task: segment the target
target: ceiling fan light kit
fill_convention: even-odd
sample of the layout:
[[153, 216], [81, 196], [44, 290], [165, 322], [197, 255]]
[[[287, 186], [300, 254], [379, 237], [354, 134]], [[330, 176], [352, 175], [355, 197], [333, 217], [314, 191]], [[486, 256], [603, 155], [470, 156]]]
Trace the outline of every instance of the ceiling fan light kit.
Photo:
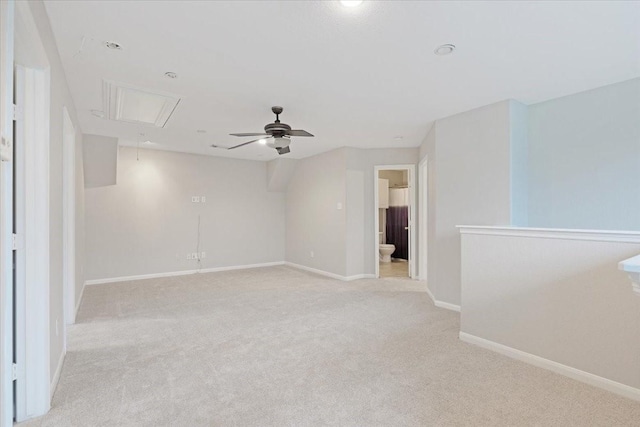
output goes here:
[[[293, 129], [287, 124], [280, 121], [279, 116], [283, 111], [282, 106], [273, 106], [272, 111], [276, 116], [276, 120], [272, 123], [267, 124], [264, 128], [264, 133], [234, 133], [229, 135], [240, 137], [259, 137], [259, 138], [234, 146], [226, 148], [228, 151], [234, 149], [257, 142], [263, 144], [265, 140], [268, 147], [273, 148], [281, 155], [291, 152], [289, 146], [291, 141], [290, 136], [303, 137], [315, 137], [311, 133], [300, 129]], [[214, 145], [211, 146], [215, 148], [224, 148]]]

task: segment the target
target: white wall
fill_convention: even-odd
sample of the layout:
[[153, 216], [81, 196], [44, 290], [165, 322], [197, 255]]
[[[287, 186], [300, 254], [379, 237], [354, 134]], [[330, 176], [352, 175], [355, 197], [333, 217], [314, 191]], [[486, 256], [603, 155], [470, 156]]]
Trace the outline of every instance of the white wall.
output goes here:
[[116, 184], [117, 178], [118, 146], [118, 142], [117, 138], [86, 134], [83, 137], [84, 184], [85, 188], [92, 188]]
[[510, 101], [504, 101], [436, 121], [420, 150], [429, 158], [429, 204], [428, 285], [437, 300], [456, 305], [460, 305], [460, 246], [457, 225], [464, 224], [491, 225], [509, 225], [511, 220], [510, 165], [511, 160]]
[[[342, 276], [346, 276], [346, 249], [345, 245], [346, 223], [346, 149], [338, 149], [298, 161], [286, 194], [286, 261]], [[338, 204], [342, 204], [342, 208], [338, 210]]]
[[461, 331], [468, 334], [565, 365], [636, 388], [640, 388], [640, 298], [634, 296], [630, 280], [625, 273], [618, 270], [618, 262], [640, 253], [640, 235], [617, 240], [604, 233], [594, 233], [586, 236], [595, 240], [581, 240], [586, 235], [579, 233], [560, 233], [553, 231], [532, 234], [525, 229], [506, 236], [503, 231], [489, 231], [490, 234], [462, 234], [462, 298]]
[[640, 78], [533, 105], [528, 108], [529, 166], [529, 226], [538, 227], [598, 229], [640, 230], [640, 193], [639, 189], [640, 153]]
[[[104, 279], [222, 267], [284, 261], [284, 194], [267, 192], [267, 163], [261, 162], [140, 149], [139, 161], [136, 160], [136, 149], [121, 147], [119, 152], [117, 185], [87, 189], [85, 195], [86, 239], [85, 277], [90, 280]], [[206, 258], [200, 261], [186, 259], [187, 253], [197, 252], [198, 236], [198, 216], [200, 216], [200, 251], [206, 252]], [[192, 196], [206, 196], [206, 203], [191, 203]]]
[[[79, 125], [76, 118], [76, 110], [72, 100], [48, 18], [43, 3], [39, 1], [32, 1], [29, 5], [50, 65], [51, 92], [50, 97], [50, 211], [50, 329], [50, 374], [53, 381], [61, 359], [64, 355], [64, 342], [62, 333], [64, 320], [63, 309], [63, 227], [62, 222], [63, 208], [62, 204], [63, 120], [63, 107], [66, 107], [77, 131], [77, 144], [81, 141]], [[77, 187], [76, 200], [82, 200], [83, 188]], [[78, 224], [77, 237], [81, 239], [82, 233], [81, 224]], [[78, 284], [83, 282], [81, 272], [77, 276]], [[81, 263], [81, 255], [78, 255], [77, 264]]]

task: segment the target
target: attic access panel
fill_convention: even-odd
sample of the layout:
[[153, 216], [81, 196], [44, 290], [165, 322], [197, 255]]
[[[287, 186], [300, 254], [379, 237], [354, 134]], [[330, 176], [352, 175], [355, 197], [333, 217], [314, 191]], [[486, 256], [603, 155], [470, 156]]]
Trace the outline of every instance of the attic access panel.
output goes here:
[[165, 126], [181, 99], [177, 95], [156, 92], [106, 80], [103, 83], [103, 106], [105, 117], [111, 120], [142, 124], [147, 124], [162, 128]]

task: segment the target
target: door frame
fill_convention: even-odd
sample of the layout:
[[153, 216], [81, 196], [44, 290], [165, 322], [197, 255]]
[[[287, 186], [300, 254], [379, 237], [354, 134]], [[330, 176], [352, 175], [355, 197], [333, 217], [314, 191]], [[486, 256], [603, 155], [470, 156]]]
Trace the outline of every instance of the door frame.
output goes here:
[[418, 223], [419, 235], [419, 267], [418, 271], [420, 280], [426, 281], [428, 272], [428, 208], [429, 204], [428, 191], [428, 157], [424, 157], [418, 166], [419, 176], [419, 184], [420, 193], [418, 198], [419, 204], [419, 219]]
[[[14, 163], [16, 180], [15, 187], [15, 221], [18, 234], [23, 236], [17, 240], [25, 243], [16, 251], [15, 325], [15, 362], [17, 366], [17, 377], [15, 385], [15, 417], [17, 422], [45, 414], [50, 408], [51, 399], [50, 350], [50, 177], [50, 65], [28, 2], [17, 2], [15, 12], [15, 85], [17, 110], [15, 126], [15, 151], [19, 154]], [[53, 329], [64, 334], [64, 322]]]
[[[75, 198], [75, 179], [76, 171], [75, 167], [76, 141], [76, 131], [67, 108], [63, 107], [63, 178], [63, 281], [64, 311], [65, 325], [75, 324], [76, 310], [75, 286], [76, 279], [75, 216], [76, 203]], [[66, 349], [66, 333], [64, 333], [64, 340]]]
[[413, 279], [416, 277], [415, 268], [416, 242], [416, 230], [414, 217], [416, 212], [415, 205], [416, 196], [415, 195], [416, 183], [415, 164], [399, 164], [397, 165], [380, 165], [374, 166], [374, 208], [375, 226], [374, 230], [375, 264], [375, 274], [376, 278], [380, 278], [379, 265], [379, 235], [378, 233], [380, 220], [379, 215], [379, 186], [378, 179], [379, 171], [384, 170], [404, 170], [408, 171], [409, 207], [408, 217], [409, 231], [408, 235], [409, 271], [409, 278]]
[[13, 285], [13, 172], [13, 74], [14, 52], [15, 4], [14, 0], [0, 1], [0, 136], [1, 140], [0, 181], [0, 427], [9, 427], [13, 425], [14, 411], [14, 399], [12, 370], [13, 360], [13, 332], [14, 326]]

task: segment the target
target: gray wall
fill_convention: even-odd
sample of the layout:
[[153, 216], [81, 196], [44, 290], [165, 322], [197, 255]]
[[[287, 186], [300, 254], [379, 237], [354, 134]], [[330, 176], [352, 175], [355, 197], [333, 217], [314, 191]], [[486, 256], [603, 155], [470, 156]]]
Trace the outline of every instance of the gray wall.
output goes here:
[[[66, 79], [50, 25], [43, 3], [38, 1], [29, 3], [36, 25], [50, 65], [50, 145], [49, 149], [50, 161], [50, 237], [50, 347], [50, 375], [52, 380], [59, 362], [64, 353], [63, 326], [64, 321], [63, 290], [63, 205], [62, 201], [63, 183], [62, 168], [63, 160], [63, 107], [66, 107], [77, 132], [76, 139], [76, 144], [81, 144], [82, 138], [81, 131], [77, 121], [75, 107], [69, 91]], [[76, 270], [77, 287], [76, 294], [79, 294], [83, 283], [82, 270]], [[76, 200], [80, 202], [83, 198], [83, 186], [77, 181], [76, 190]], [[76, 228], [76, 241], [83, 241], [83, 230], [81, 221]], [[76, 266], [82, 265], [81, 251], [77, 251], [76, 260]], [[78, 169], [82, 169], [82, 158], [78, 157]], [[82, 207], [78, 207], [77, 214], [81, 214]], [[56, 324], [58, 324], [58, 330], [56, 334]]]
[[[377, 234], [375, 228], [374, 165], [416, 164], [418, 154], [418, 148], [388, 149], [368, 149], [342, 148], [297, 161], [296, 169], [288, 187], [287, 198], [287, 242], [286, 261], [347, 277], [369, 274], [375, 274], [375, 241]], [[338, 209], [337, 203], [342, 203], [342, 209]], [[313, 250], [314, 257], [309, 256]]]
[[[284, 261], [284, 193], [267, 192], [267, 163], [261, 162], [140, 149], [140, 160], [136, 162], [136, 149], [120, 147], [119, 153], [117, 185], [87, 189], [85, 195], [86, 235], [86, 261], [85, 275], [87, 279], [102, 279], [210, 268]], [[200, 216], [200, 251], [206, 251], [206, 258], [200, 261], [186, 259], [187, 253], [197, 252], [198, 232], [198, 216]], [[206, 196], [206, 203], [191, 203], [192, 196]]]
[[636, 388], [640, 388], [640, 329], [640, 298], [634, 296], [628, 276], [617, 268], [619, 262], [640, 252], [637, 236], [617, 240], [606, 234], [588, 236], [591, 240], [581, 240], [582, 236], [549, 232], [532, 235], [525, 231], [506, 236], [498, 231], [494, 235], [490, 229], [484, 234], [462, 234], [463, 309], [461, 316], [461, 332], [528, 353]]
[[267, 163], [267, 173], [268, 187], [269, 191], [282, 192], [286, 192], [291, 178], [295, 171], [297, 161], [296, 159], [284, 158], [281, 157], [276, 159], [272, 160]]
[[92, 188], [116, 184], [117, 176], [118, 146], [118, 142], [117, 138], [95, 135], [84, 134], [83, 139], [84, 184], [86, 188]]
[[[511, 221], [511, 160], [510, 101], [504, 101], [436, 121], [419, 152], [428, 157], [429, 166], [428, 265], [428, 283], [431, 291], [438, 300], [456, 305], [460, 305], [460, 238], [456, 226], [465, 224], [484, 225], [509, 225]], [[419, 190], [424, 198], [423, 188]]]
[[378, 235], [375, 226], [375, 217], [377, 209], [375, 205], [375, 188], [374, 183], [377, 178], [374, 173], [374, 167], [382, 165], [415, 165], [418, 160], [418, 148], [376, 149], [366, 149], [346, 148], [347, 158], [347, 194], [351, 196], [347, 200], [347, 222], [349, 226], [346, 242], [347, 248], [347, 276], [362, 274], [375, 274], [375, 265], [377, 258], [375, 250], [375, 243]]
[[[435, 287], [438, 266], [436, 262], [436, 222], [437, 224], [436, 208], [438, 199], [437, 188], [436, 138], [436, 127], [434, 123], [427, 135], [420, 148], [419, 154], [421, 162], [426, 159], [428, 170], [428, 178], [427, 176], [428, 187], [424, 188], [419, 184], [423, 181], [420, 178], [417, 192], [417, 197], [419, 204], [419, 211], [417, 218], [423, 215], [421, 209], [427, 208], [427, 243], [426, 252], [424, 243], [418, 246], [422, 249], [418, 255], [420, 260], [427, 256], [427, 271], [421, 271], [419, 267], [423, 265], [423, 261], [418, 263], [418, 271], [419, 277], [423, 280], [427, 280], [428, 286]], [[418, 221], [418, 242], [422, 234], [420, 221]], [[423, 171], [418, 170], [418, 178]]]
[[636, 230], [640, 230], [640, 186], [640, 78], [628, 81], [529, 106], [528, 118], [529, 156], [529, 225], [537, 227]]
[[[346, 248], [345, 244], [346, 224], [346, 149], [339, 149], [307, 158], [298, 161], [286, 194], [286, 261], [340, 275], [346, 275]], [[343, 208], [338, 209], [339, 202]]]
[[83, 152], [83, 134], [76, 128], [75, 177], [75, 250], [75, 299], [76, 307], [78, 307], [83, 292], [85, 280], [84, 275], [85, 241], [85, 229], [84, 206], [85, 200]]
[[527, 106], [515, 101], [510, 101], [510, 124], [509, 128], [511, 144], [511, 225], [522, 227], [527, 227], [529, 223], [529, 166], [528, 115], [528, 110]]

